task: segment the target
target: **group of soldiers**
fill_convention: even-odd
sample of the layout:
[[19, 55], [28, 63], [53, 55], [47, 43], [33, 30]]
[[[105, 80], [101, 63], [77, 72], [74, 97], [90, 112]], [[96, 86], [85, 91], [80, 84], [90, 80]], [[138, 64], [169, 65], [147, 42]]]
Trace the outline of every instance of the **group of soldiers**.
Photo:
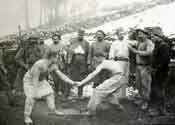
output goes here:
[[[129, 47], [130, 53], [130, 59], [125, 60], [124, 61], [130, 60], [131, 64], [131, 69], [130, 73], [136, 72], [136, 83], [132, 84], [139, 92], [139, 96], [133, 99], [135, 104], [140, 105], [143, 110], [148, 109], [151, 115], [163, 113], [162, 108], [165, 102], [165, 88], [167, 88], [168, 83], [171, 84], [171, 80], [173, 79], [173, 75], [168, 75], [169, 70], [169, 66], [171, 55], [171, 51], [170, 44], [166, 41], [161, 28], [160, 27], [150, 28], [148, 27], [143, 30], [141, 29], [133, 29], [126, 34], [123, 29], [119, 28], [114, 34], [118, 38], [114, 39], [116, 42], [111, 43], [105, 40], [106, 35], [104, 31], [98, 30], [95, 34], [95, 41], [91, 45], [85, 38], [85, 30], [79, 29], [77, 33], [77, 37], [70, 39], [68, 45], [63, 44], [60, 32], [54, 32], [51, 37], [53, 43], [50, 45], [46, 45], [44, 37], [35, 34], [31, 35], [27, 40], [21, 41], [16, 54], [14, 58], [17, 68], [16, 78], [11, 88], [13, 90], [12, 93], [16, 95], [23, 95], [23, 78], [26, 71], [30, 69], [35, 62], [45, 57], [50, 50], [54, 51], [58, 53], [58, 57], [57, 65], [61, 71], [75, 81], [81, 81], [86, 77], [88, 73], [93, 71], [100, 64], [105, 60], [109, 59], [116, 60], [122, 60], [119, 56], [128, 56], [127, 52], [125, 53], [126, 46], [117, 41], [121, 41], [124, 43], [128, 43], [129, 40], [133, 47]], [[53, 74], [51, 74], [51, 78], [47, 78], [53, 81], [56, 94], [65, 96], [66, 98], [71, 96], [70, 91], [72, 87], [71, 85], [66, 83]], [[110, 72], [104, 69], [93, 79], [93, 89], [100, 85], [104, 81], [110, 77]], [[1, 72], [1, 78], [9, 87], [9, 84], [5, 78], [7, 72], [4, 66], [3, 61], [0, 60]], [[83, 92], [83, 86], [79, 86], [77, 95], [82, 98]], [[128, 36], [126, 41], [124, 36]], [[123, 49], [123, 52], [119, 51]], [[115, 55], [117, 52], [117, 56]]]
[[[77, 33], [77, 37], [69, 39], [69, 45], [65, 45], [61, 40], [61, 36], [59, 32], [56, 32], [52, 34], [51, 38], [53, 42], [53, 43], [49, 45], [45, 44], [45, 39], [35, 34], [30, 36], [26, 41], [22, 41], [18, 50], [15, 56], [15, 60], [18, 67], [15, 81], [14, 82], [13, 88], [13, 92], [18, 95], [22, 95], [23, 93], [23, 84], [22, 80], [26, 71], [38, 60], [44, 57], [49, 50], [51, 50], [57, 52], [59, 56], [58, 57], [58, 66], [60, 70], [69, 76], [72, 80], [79, 81], [83, 79], [90, 72], [105, 59], [107, 59], [110, 47], [110, 43], [104, 40], [105, 36], [105, 33], [101, 30], [97, 31], [96, 36], [97, 39], [91, 46], [88, 41], [86, 41], [84, 37], [85, 35], [85, 31], [81, 29], [79, 29]], [[60, 95], [60, 94], [65, 96], [68, 97], [70, 93], [71, 86], [65, 83], [61, 80], [52, 74], [52, 78], [51, 79], [54, 83], [58, 83], [59, 84], [54, 84], [55, 92]], [[95, 79], [95, 82], [94, 87], [98, 86], [106, 77], [107, 75], [105, 71], [100, 74], [98, 78]], [[83, 89], [80, 87], [78, 90], [78, 96], [81, 97], [82, 95]]]

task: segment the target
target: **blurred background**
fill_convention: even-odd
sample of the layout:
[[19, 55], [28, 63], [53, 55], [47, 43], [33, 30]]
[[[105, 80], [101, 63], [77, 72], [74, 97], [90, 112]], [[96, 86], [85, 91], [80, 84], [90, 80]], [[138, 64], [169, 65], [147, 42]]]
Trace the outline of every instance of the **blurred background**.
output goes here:
[[40, 26], [44, 26], [48, 25], [53, 26], [58, 25], [56, 26], [63, 25], [64, 23], [77, 22], [75, 21], [85, 20], [86, 18], [98, 16], [102, 16], [106, 14], [111, 13], [112, 10], [116, 10], [117, 7], [121, 7], [125, 5], [135, 4], [133, 3], [139, 2], [152, 1], [150, 0], [0, 0], [0, 18], [1, 16], [0, 25], [0, 36], [2, 36], [11, 33], [16, 32], [17, 30], [18, 25], [22, 25], [21, 26], [22, 29], [33, 28]]

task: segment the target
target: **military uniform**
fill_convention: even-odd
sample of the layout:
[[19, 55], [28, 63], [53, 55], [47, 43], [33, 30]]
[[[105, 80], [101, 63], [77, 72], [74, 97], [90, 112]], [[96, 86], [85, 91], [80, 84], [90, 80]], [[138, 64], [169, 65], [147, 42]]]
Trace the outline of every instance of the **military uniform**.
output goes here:
[[[25, 41], [30, 43], [26, 43], [26, 47], [20, 48], [15, 57], [15, 59], [18, 65], [19, 65], [19, 70], [18, 68], [16, 79], [14, 85], [14, 89], [18, 92], [22, 92], [23, 90], [23, 88], [22, 79], [27, 70], [38, 60], [41, 58], [42, 58], [42, 56], [38, 47], [36, 45], [34, 48], [33, 44], [37, 44], [37, 40], [36, 43], [32, 43], [29, 41]], [[29, 40], [31, 39], [33, 38], [29, 38]], [[34, 38], [32, 39], [37, 39], [35, 38]]]
[[[64, 48], [65, 46], [60, 42], [56, 44], [54, 44], [54, 43], [49, 46], [50, 49], [55, 52], [58, 53], [58, 59], [57, 64], [59, 68], [62, 72], [65, 72], [65, 67], [64, 52], [65, 51]], [[65, 94], [66, 94], [66, 90], [65, 90], [67, 87], [66, 88], [67, 84], [68, 83], [65, 83], [59, 78], [54, 74], [52, 74], [53, 79], [55, 84], [55, 89], [56, 93], [60, 91], [61, 92]]]
[[[138, 91], [139, 89], [139, 94], [140, 94], [144, 102], [145, 100], [146, 102], [150, 100], [151, 84], [152, 80], [151, 73], [151, 54], [147, 55], [146, 53], [146, 55], [136, 54], [136, 64], [137, 62], [136, 71], [136, 84]], [[145, 42], [139, 42], [138, 45], [138, 50], [141, 52], [147, 53], [149, 51], [153, 51], [154, 49], [154, 45], [151, 41], [147, 39]]]
[[165, 85], [166, 81], [166, 80], [168, 76], [168, 72], [169, 68], [168, 65], [170, 61], [170, 48], [167, 43], [163, 42], [158, 45], [156, 45], [155, 50], [153, 52], [153, 68], [155, 71], [154, 76], [153, 74], [153, 79], [151, 88], [152, 92], [151, 90], [151, 95], [152, 105], [155, 106], [156, 104], [156, 108], [160, 108], [160, 106], [163, 106], [164, 100], [165, 99], [164, 94], [166, 83]]
[[[90, 51], [90, 60], [92, 68], [93, 71], [103, 60], [104, 60], [108, 58], [110, 48], [110, 44], [105, 41], [100, 41], [102, 42], [96, 42], [92, 43]], [[101, 83], [107, 78], [108, 72], [104, 70], [94, 79], [94, 87], [98, 86]]]
[[[69, 71], [69, 76], [70, 76], [72, 80], [79, 81], [83, 80], [85, 77], [87, 73], [88, 69], [88, 65], [87, 65], [89, 61], [88, 60], [89, 48], [89, 44], [86, 40], [80, 41], [79, 42], [78, 38], [73, 38], [75, 39], [71, 39], [70, 42], [71, 43], [69, 47], [68, 58], [68, 64], [70, 64]], [[82, 88], [79, 88], [79, 96], [83, 95], [82, 94]]]

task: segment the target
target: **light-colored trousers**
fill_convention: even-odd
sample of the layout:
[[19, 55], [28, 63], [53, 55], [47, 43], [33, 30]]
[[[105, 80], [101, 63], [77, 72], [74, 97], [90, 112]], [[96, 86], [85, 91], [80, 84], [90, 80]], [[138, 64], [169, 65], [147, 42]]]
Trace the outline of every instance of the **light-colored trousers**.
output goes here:
[[[127, 77], [121, 73], [119, 73], [110, 78], [106, 80], [101, 84], [95, 88], [88, 104], [88, 110], [93, 114], [97, 113], [96, 112], [97, 106], [102, 102], [109, 99], [108, 97], [114, 96], [112, 95], [114, 94], [116, 95], [121, 93], [118, 93], [118, 90], [122, 89], [122, 88], [127, 82]], [[116, 103], [118, 103], [118, 99], [115, 99]], [[119, 94], [118, 97], [120, 96]]]
[[27, 74], [26, 74], [23, 80], [24, 86], [24, 92], [26, 97], [25, 101], [24, 114], [24, 118], [29, 117], [30, 117], [30, 116], [32, 112], [33, 107], [37, 99], [43, 98], [43, 97], [45, 98], [47, 103], [50, 110], [52, 111], [56, 109], [55, 107], [55, 103], [54, 92], [50, 84], [45, 80], [42, 81], [36, 84], [33, 84], [29, 78], [31, 77], [27, 77]]
[[145, 101], [149, 101], [150, 100], [151, 86], [152, 79], [151, 74], [151, 66], [146, 66], [138, 65], [136, 68], [136, 86], [142, 99]]

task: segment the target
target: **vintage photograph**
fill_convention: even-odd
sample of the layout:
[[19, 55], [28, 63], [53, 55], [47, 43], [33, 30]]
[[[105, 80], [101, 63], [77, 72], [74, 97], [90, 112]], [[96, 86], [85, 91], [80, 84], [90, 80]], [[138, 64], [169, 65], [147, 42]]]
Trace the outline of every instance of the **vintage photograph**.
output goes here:
[[0, 0], [0, 99], [0, 125], [175, 125], [175, 15], [175, 0]]

